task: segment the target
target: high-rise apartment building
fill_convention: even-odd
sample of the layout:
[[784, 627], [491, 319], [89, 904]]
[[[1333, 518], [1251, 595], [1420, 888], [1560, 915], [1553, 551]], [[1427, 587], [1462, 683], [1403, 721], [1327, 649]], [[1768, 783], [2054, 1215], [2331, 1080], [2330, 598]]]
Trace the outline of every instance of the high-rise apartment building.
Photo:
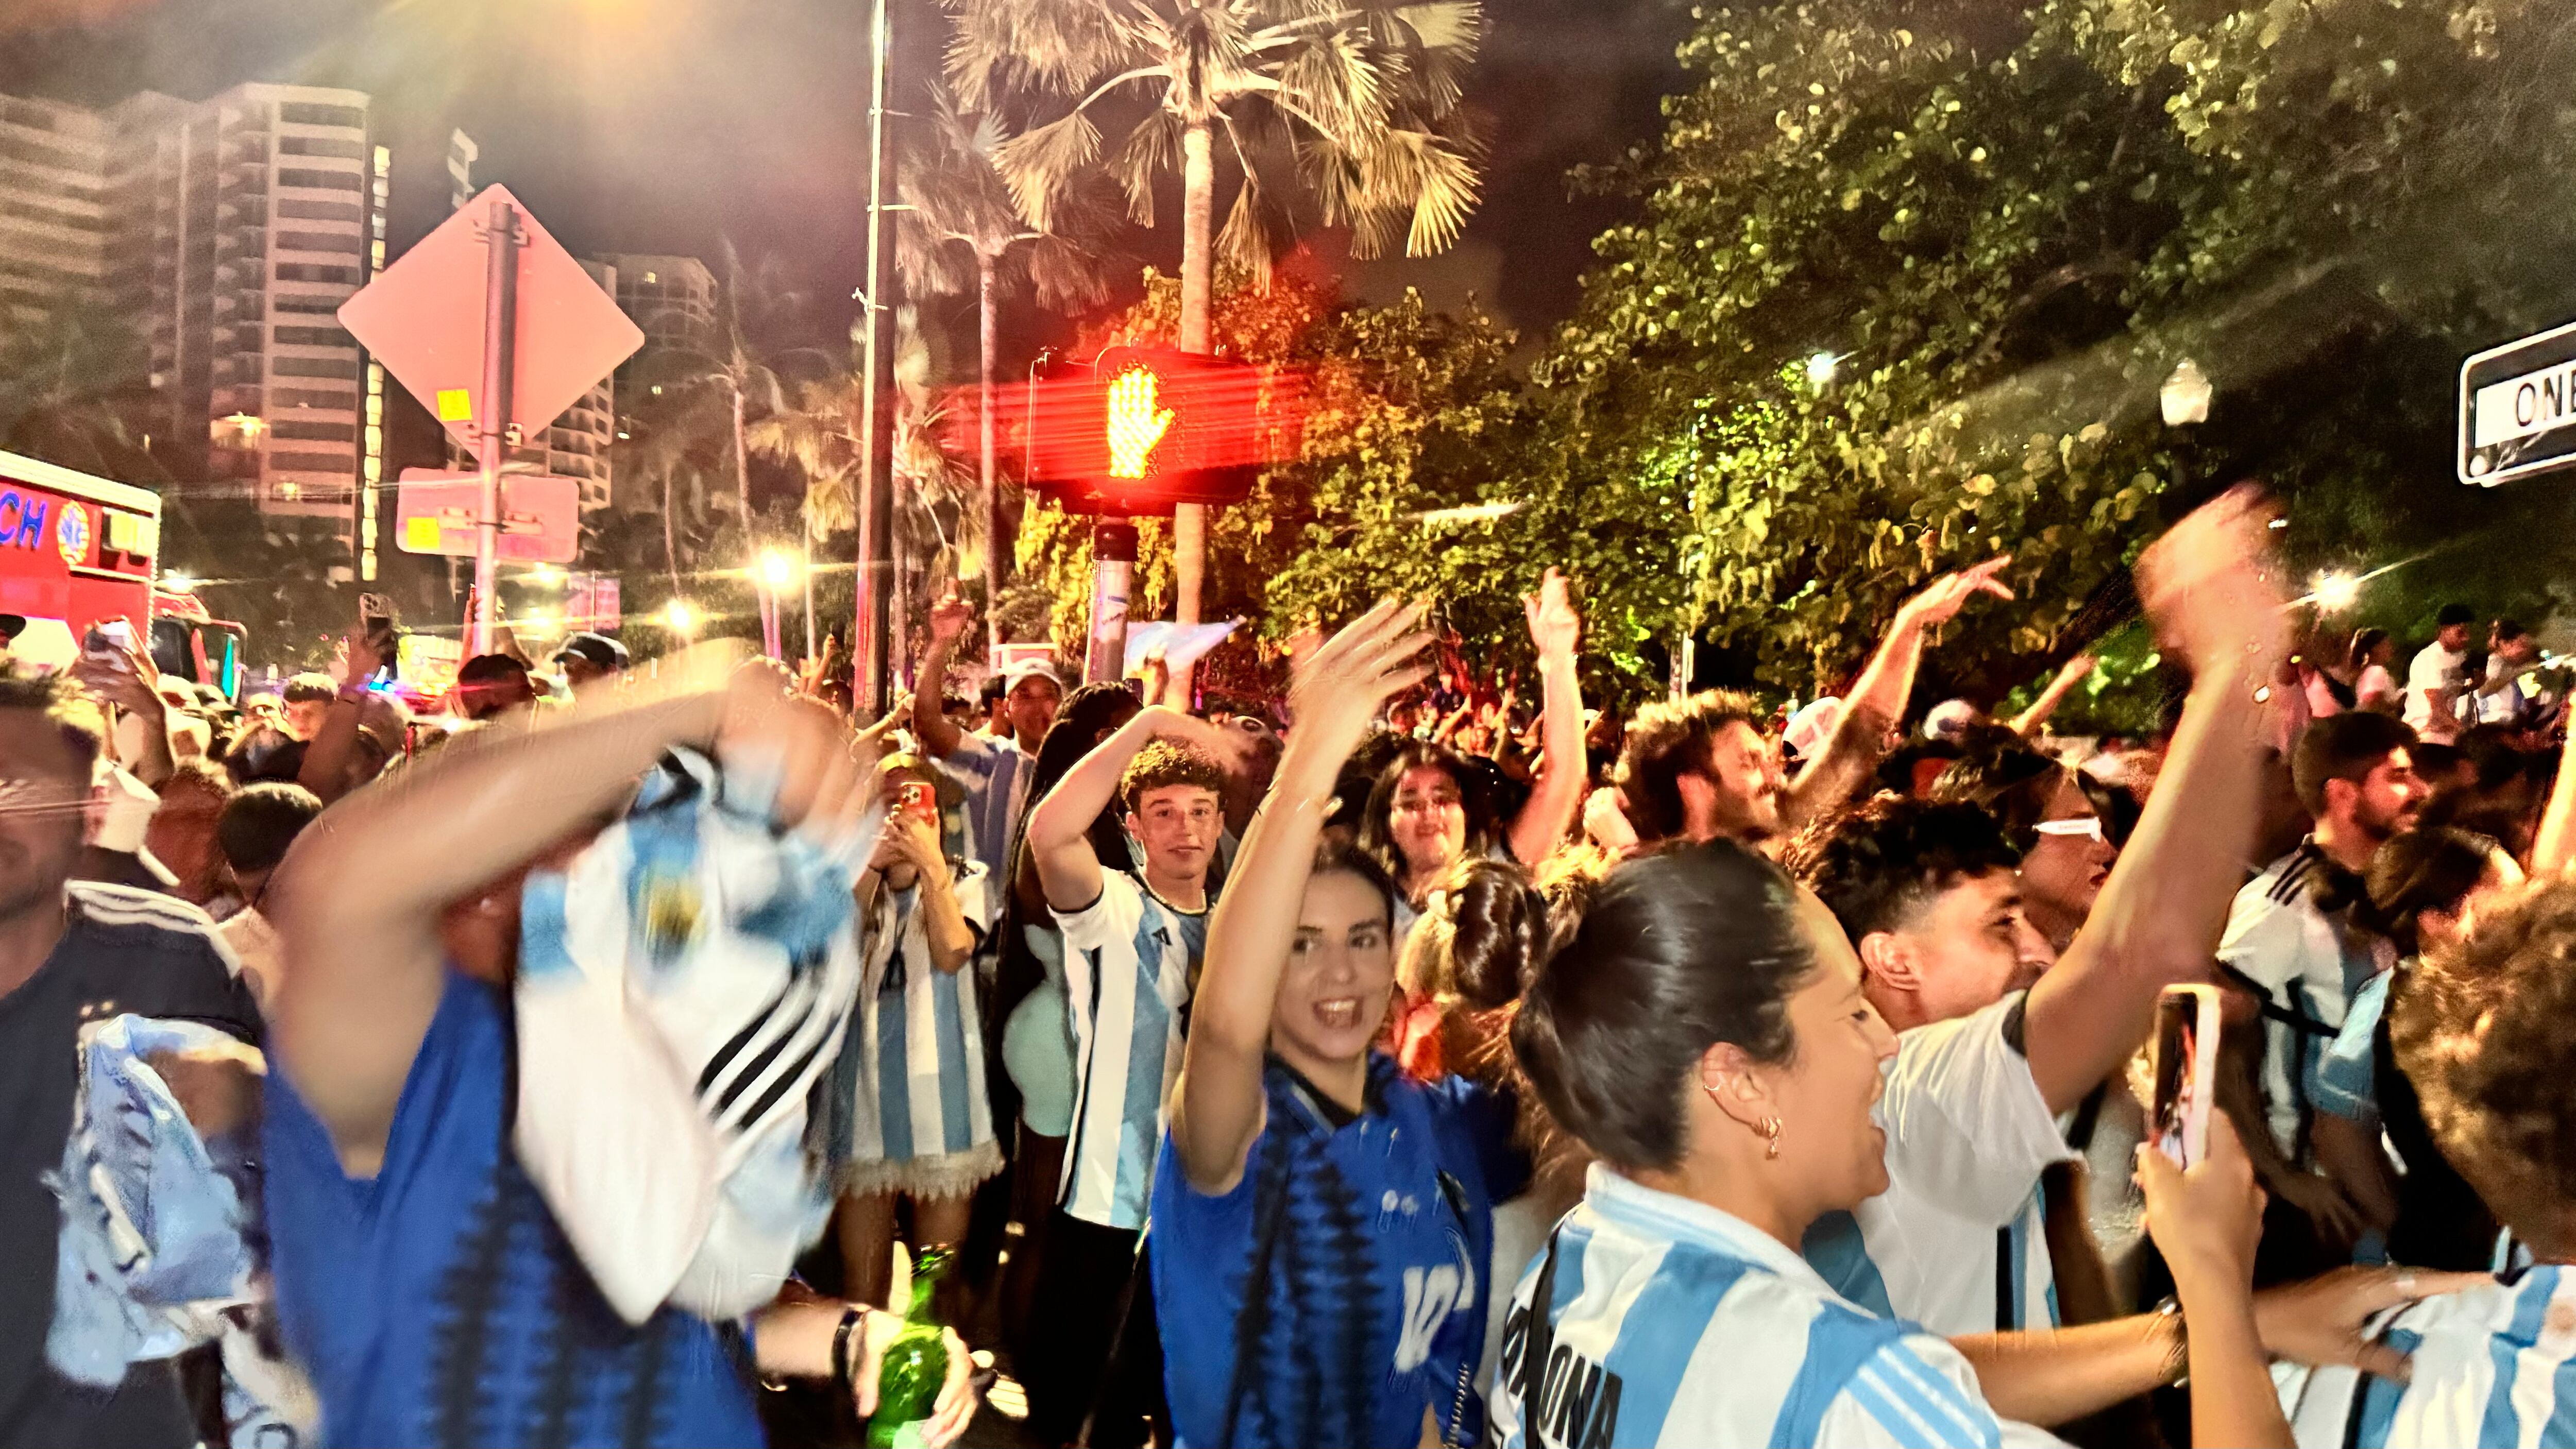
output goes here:
[[716, 345], [717, 282], [709, 268], [695, 257], [613, 253], [600, 259], [614, 270], [616, 301], [647, 337], [645, 344], [616, 374], [619, 411], [630, 412], [644, 406], [638, 388], [648, 388], [655, 357], [676, 350], [712, 354]]
[[147, 92], [111, 108], [108, 162], [109, 284], [120, 309], [146, 327], [153, 406], [173, 443], [205, 440], [207, 477], [242, 485], [266, 513], [334, 520], [345, 537], [356, 525], [360, 486], [382, 467], [382, 376], [335, 320], [336, 309], [383, 264], [388, 156], [370, 141], [367, 96], [353, 91], [252, 83], [194, 105]]
[[109, 129], [96, 112], [57, 103], [0, 96], [0, 325], [30, 322], [63, 303], [97, 298], [101, 291], [106, 269], [106, 219], [103, 192]]

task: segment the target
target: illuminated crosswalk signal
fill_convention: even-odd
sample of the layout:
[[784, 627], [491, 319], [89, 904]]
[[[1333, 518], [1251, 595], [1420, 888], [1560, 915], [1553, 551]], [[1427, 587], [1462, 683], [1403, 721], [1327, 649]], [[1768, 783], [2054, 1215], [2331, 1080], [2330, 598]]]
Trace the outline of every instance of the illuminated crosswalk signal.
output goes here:
[[1295, 455], [1302, 416], [1302, 381], [1294, 375], [1221, 358], [1156, 347], [1113, 347], [1103, 352], [1087, 371], [1051, 378], [1035, 390], [1027, 423], [1028, 478], [1067, 511], [1115, 516], [1167, 515], [1179, 503], [1227, 504], [1242, 501], [1264, 467]]

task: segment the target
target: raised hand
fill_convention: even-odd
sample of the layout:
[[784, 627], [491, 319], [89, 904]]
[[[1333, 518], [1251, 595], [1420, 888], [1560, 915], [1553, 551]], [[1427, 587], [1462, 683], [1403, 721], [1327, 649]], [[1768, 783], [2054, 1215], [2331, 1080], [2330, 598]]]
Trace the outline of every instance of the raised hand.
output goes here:
[[940, 600], [932, 606], [929, 616], [930, 633], [934, 643], [953, 644], [963, 636], [973, 619], [974, 609], [961, 598], [952, 583]]
[[1568, 597], [1566, 582], [1556, 568], [1550, 567], [1544, 574], [1539, 592], [1523, 598], [1526, 619], [1533, 643], [1542, 658], [1571, 659], [1580, 643], [1581, 618]]
[[1416, 658], [1433, 637], [1420, 629], [1423, 605], [1389, 599], [1335, 635], [1299, 666], [1288, 694], [1293, 723], [1288, 749], [1311, 760], [1328, 760], [1335, 769], [1357, 748], [1373, 719], [1390, 699], [1424, 679], [1432, 666]]
[[2017, 595], [1996, 577], [2012, 560], [2011, 554], [1999, 555], [1964, 570], [1939, 577], [1900, 606], [1898, 624], [1921, 628], [1937, 627], [1950, 621], [1970, 599], [1983, 592], [2010, 602]]
[[2270, 679], [2290, 646], [2290, 622], [2283, 573], [2270, 548], [2272, 508], [2253, 488], [2241, 486], [2195, 510], [2144, 551], [2137, 568], [2138, 590], [2161, 645], [2180, 653], [2195, 672], [2233, 661], [2243, 663], [2257, 680]]

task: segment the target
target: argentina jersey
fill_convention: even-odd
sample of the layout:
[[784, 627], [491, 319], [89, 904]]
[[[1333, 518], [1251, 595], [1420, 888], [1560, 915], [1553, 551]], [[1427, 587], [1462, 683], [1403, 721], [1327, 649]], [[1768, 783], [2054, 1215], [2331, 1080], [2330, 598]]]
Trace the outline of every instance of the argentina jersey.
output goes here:
[[2542, 1265], [2498, 1276], [2497, 1281], [2407, 1306], [2377, 1324], [2374, 1337], [2411, 1357], [2409, 1381], [2401, 1384], [2341, 1367], [2276, 1371], [2296, 1441], [2304, 1449], [2436, 1449], [2470, 1445], [2515, 1449], [2569, 1449], [2576, 1444], [2576, 1278], [2560, 1265]]
[[2018, 993], [1979, 1012], [1904, 1032], [1874, 1116], [1887, 1135], [1888, 1190], [1850, 1213], [1828, 1213], [1811, 1227], [1801, 1248], [1807, 1260], [1843, 1298], [1880, 1316], [1910, 1320], [1941, 1336], [2052, 1327], [2057, 1323], [2056, 1296], [2044, 1229], [2040, 1176], [2047, 1166], [2072, 1156], [2008, 1027], [2022, 1000]]
[[[1625, 1449], [1629, 1446], [1979, 1446], [2056, 1444], [2045, 1432], [1999, 1419], [1984, 1401], [1972, 1368], [1947, 1341], [1907, 1322], [1878, 1318], [1841, 1299], [1796, 1253], [1748, 1224], [1705, 1204], [1654, 1191], [1595, 1164], [1584, 1197], [1517, 1288], [1495, 1377], [1490, 1414], [1497, 1442], [1509, 1449]], [[1548, 1307], [1542, 1319], [1534, 1308], [1543, 1285]]]
[[2373, 973], [2394, 964], [2394, 948], [2388, 942], [2348, 928], [2342, 917], [2319, 910], [2312, 893], [2331, 863], [2311, 838], [2256, 876], [2234, 897], [2218, 951], [2221, 966], [2262, 997], [2264, 1056], [2260, 1083], [2277, 1148], [2294, 1162], [2306, 1163], [2319, 1066], [2342, 1024], [2350, 997]]
[[1075, 1104], [1058, 1202], [1071, 1217], [1130, 1231], [1144, 1226], [1155, 1159], [1181, 1057], [1193, 977], [1205, 940], [1206, 914], [1178, 912], [1148, 892], [1137, 878], [1117, 869], [1103, 869], [1101, 897], [1079, 912], [1055, 912], [1064, 941], [1067, 1004], [1076, 1046]]
[[967, 791], [968, 850], [972, 858], [984, 864], [996, 880], [1010, 880], [1008, 856], [1014, 848], [1035, 760], [1013, 740], [966, 733], [949, 754], [934, 763]]

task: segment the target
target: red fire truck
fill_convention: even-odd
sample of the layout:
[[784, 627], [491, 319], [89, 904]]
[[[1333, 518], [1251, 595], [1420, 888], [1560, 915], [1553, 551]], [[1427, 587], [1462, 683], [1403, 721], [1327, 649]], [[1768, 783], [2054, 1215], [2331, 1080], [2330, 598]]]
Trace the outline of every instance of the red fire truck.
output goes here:
[[238, 624], [215, 620], [194, 596], [157, 586], [162, 499], [149, 491], [11, 453], [0, 452], [0, 612], [24, 617], [26, 625], [9, 645], [10, 656], [42, 667], [63, 668], [77, 655], [84, 632], [95, 623], [120, 617], [147, 631], [154, 663], [166, 674], [221, 687], [228, 696], [237, 694], [243, 665], [244, 630]]

